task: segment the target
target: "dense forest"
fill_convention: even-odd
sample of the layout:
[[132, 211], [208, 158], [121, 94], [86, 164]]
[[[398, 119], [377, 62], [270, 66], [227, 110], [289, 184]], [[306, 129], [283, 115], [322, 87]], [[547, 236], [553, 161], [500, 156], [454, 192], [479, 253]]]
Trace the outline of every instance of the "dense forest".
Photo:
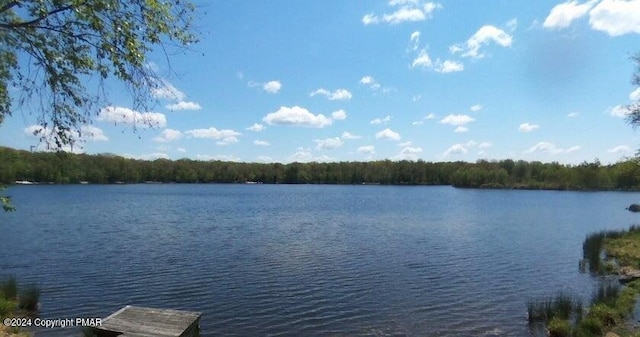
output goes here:
[[640, 190], [640, 162], [636, 158], [610, 165], [601, 165], [599, 161], [587, 162], [577, 165], [507, 160], [493, 161], [480, 160], [475, 163], [457, 162], [391, 161], [316, 163], [246, 163], [215, 161], [197, 161], [186, 159], [174, 160], [160, 159], [152, 161], [129, 159], [110, 154], [89, 155], [60, 152], [30, 152], [0, 147], [0, 183], [9, 184], [19, 181], [63, 184], [84, 182], [100, 184], [157, 182], [194, 183], [244, 183], [248, 182], [302, 184], [396, 184], [419, 185], [452, 185], [457, 187], [579, 190]]

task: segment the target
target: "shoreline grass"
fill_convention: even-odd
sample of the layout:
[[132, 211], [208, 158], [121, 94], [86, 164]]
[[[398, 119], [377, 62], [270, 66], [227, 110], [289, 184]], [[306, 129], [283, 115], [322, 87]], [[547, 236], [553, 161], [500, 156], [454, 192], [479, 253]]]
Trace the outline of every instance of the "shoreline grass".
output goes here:
[[[568, 309], [576, 301], [568, 299], [566, 294], [559, 293], [553, 298], [545, 298], [540, 300], [528, 302], [529, 321], [545, 322], [549, 336], [558, 337], [589, 337], [602, 336], [610, 332], [615, 333], [619, 336], [640, 336], [640, 330], [628, 324], [635, 308], [637, 298], [640, 293], [640, 226], [635, 225], [626, 230], [603, 231], [587, 235], [583, 244], [583, 259], [579, 265], [581, 270], [588, 268], [593, 275], [621, 275], [614, 280], [608, 279], [601, 279], [600, 283], [591, 296], [590, 304], [587, 310]], [[628, 280], [631, 275], [634, 275], [626, 285], [620, 285], [622, 279]], [[574, 314], [566, 314], [569, 310]]]
[[529, 300], [527, 304], [528, 312], [528, 321], [531, 323], [543, 321], [544, 322], [553, 320], [555, 318], [566, 319], [578, 319], [582, 316], [583, 306], [582, 299], [577, 296], [563, 292], [560, 292], [553, 296], [548, 296], [541, 299], [533, 300]]
[[590, 234], [586, 238], [583, 243], [583, 261], [580, 265], [587, 264], [591, 273], [605, 274], [617, 274], [623, 267], [626, 268], [640, 269], [640, 225], [634, 225], [625, 230], [614, 230], [602, 231]]
[[623, 287], [612, 280], [603, 280], [592, 294], [589, 307], [585, 310], [580, 297], [561, 292], [553, 296], [549, 296], [528, 302], [528, 319], [530, 324], [542, 323], [546, 326], [549, 337], [591, 337], [602, 336], [608, 332], [614, 332], [621, 336], [640, 336], [640, 331], [629, 329], [626, 323], [633, 312], [640, 287], [640, 280], [636, 280]]
[[[37, 313], [40, 294], [40, 288], [34, 284], [29, 285], [21, 290], [14, 276], [10, 276], [0, 282], [0, 319], [22, 315], [32, 315]], [[3, 324], [0, 327], [0, 337], [28, 337], [31, 335], [20, 328], [8, 327]]]

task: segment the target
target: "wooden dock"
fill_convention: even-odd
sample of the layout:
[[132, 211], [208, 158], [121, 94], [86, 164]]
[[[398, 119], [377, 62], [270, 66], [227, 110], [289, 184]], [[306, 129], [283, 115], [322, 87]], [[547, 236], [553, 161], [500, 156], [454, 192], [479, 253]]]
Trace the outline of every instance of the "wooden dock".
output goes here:
[[128, 305], [105, 318], [102, 322], [101, 326], [93, 328], [94, 334], [98, 337], [112, 337], [116, 336], [123, 337], [195, 337], [199, 336], [199, 321], [202, 313], [187, 311], [130, 306]]

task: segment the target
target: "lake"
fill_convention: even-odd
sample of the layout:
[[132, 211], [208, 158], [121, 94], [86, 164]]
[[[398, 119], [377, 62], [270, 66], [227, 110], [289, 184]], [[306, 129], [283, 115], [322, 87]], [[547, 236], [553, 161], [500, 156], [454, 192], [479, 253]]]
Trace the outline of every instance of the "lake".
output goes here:
[[[578, 271], [583, 239], [590, 232], [608, 229], [622, 229], [639, 222], [640, 216], [624, 210], [629, 204], [640, 200], [640, 193], [491, 190], [458, 189], [446, 186], [208, 185], [163, 184], [159, 185], [124, 185], [12, 186], [8, 190], [18, 211], [0, 215], [0, 277], [15, 275], [20, 284], [36, 282], [42, 287], [40, 318], [105, 317], [126, 304], [201, 311], [201, 336], [530, 336], [526, 313], [526, 300], [564, 290], [588, 297], [597, 284], [596, 279]], [[69, 335], [70, 330], [39, 331], [38, 336]]]

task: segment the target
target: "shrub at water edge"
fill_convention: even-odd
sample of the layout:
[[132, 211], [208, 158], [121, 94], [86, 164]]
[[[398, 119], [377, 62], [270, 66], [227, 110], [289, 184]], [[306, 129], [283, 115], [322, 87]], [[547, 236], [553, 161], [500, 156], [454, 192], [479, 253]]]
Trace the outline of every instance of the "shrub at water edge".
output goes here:
[[38, 312], [38, 307], [39, 299], [41, 291], [37, 286], [32, 284], [23, 289], [20, 293], [18, 304], [19, 309], [24, 310], [30, 312]]
[[16, 310], [16, 306], [14, 302], [4, 298], [0, 295], [0, 318], [2, 318], [6, 317]]
[[571, 323], [566, 319], [562, 319], [558, 317], [554, 317], [549, 323], [548, 327], [549, 335], [551, 337], [570, 337], [572, 332]]
[[18, 295], [17, 282], [14, 276], [10, 276], [1, 282], [0, 287], [0, 297], [1, 297], [8, 300], [16, 300]]

